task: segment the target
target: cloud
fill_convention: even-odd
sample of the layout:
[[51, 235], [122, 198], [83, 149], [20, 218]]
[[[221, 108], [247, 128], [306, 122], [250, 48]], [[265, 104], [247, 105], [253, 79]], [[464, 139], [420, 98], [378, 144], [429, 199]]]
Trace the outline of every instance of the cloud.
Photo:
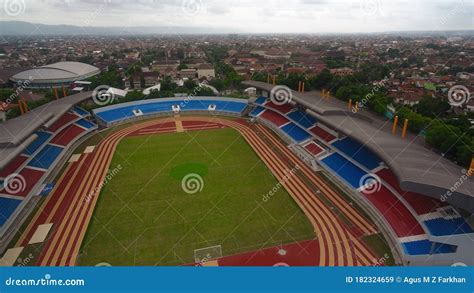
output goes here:
[[470, 0], [357, 0], [334, 0], [330, 1], [318, 0], [221, 0], [88, 0], [0, 0], [2, 9], [5, 2], [24, 1], [24, 11], [21, 15], [9, 16], [3, 10], [0, 15], [3, 20], [19, 20], [39, 23], [80, 25], [83, 20], [93, 20], [86, 22], [92, 26], [179, 26], [186, 27], [191, 26], [209, 28], [220, 27], [232, 31], [255, 33], [269, 32], [277, 33], [362, 32], [416, 30], [450, 30], [473, 29], [474, 3]]

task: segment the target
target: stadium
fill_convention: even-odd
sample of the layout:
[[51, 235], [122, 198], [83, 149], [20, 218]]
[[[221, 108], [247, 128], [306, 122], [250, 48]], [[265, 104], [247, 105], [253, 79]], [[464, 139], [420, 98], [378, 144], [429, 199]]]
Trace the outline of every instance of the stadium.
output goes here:
[[1, 158], [0, 163], [0, 225], [2, 265], [13, 266], [29, 265], [48, 266], [285, 266], [474, 265], [471, 253], [474, 233], [470, 219], [474, 209], [472, 169], [467, 171], [428, 149], [406, 132], [406, 125], [384, 121], [363, 109], [353, 111], [351, 107], [330, 97], [329, 92], [306, 93], [263, 82], [245, 81], [243, 85], [257, 89], [258, 98], [196, 97], [150, 99], [102, 106], [90, 112], [81, 108], [81, 104], [98, 100], [95, 92], [83, 92], [50, 102], [4, 123], [0, 131]]
[[30, 69], [19, 73], [10, 78], [12, 82], [26, 85], [27, 88], [39, 89], [44, 88], [57, 88], [70, 86], [73, 82], [86, 79], [100, 73], [100, 71], [97, 67], [84, 63], [67, 61], [69, 62], [60, 62]]

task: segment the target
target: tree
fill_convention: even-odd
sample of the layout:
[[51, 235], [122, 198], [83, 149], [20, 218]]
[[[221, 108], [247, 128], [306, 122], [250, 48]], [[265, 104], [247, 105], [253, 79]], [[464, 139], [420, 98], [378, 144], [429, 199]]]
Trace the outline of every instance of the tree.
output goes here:
[[434, 98], [430, 96], [424, 96], [416, 106], [414, 107], [417, 112], [424, 116], [435, 118], [433, 117], [439, 117], [440, 114], [443, 114], [450, 109], [450, 105], [449, 104], [446, 100], [438, 98]]
[[184, 82], [184, 88], [186, 88], [186, 89], [191, 91], [192, 90], [197, 86], [195, 82], [193, 81], [195, 80], [189, 79]]
[[160, 91], [164, 92], [165, 91], [172, 91], [176, 90], [177, 86], [177, 84], [173, 82], [170, 76], [166, 76], [161, 82], [161, 86]]
[[156, 89], [152, 89], [154, 90], [151, 90], [149, 95], [145, 98], [150, 99], [162, 98], [161, 94], [159, 93], [161, 92]]
[[[140, 100], [144, 98], [144, 94], [140, 91], [136, 91], [136, 90], [127, 93], [124, 99], [127, 101]], [[122, 102], [124, 102], [123, 100]]]
[[179, 70], [188, 69], [188, 66], [185, 64], [184, 63], [180, 64], [177, 68]]
[[309, 85], [314, 89], [321, 89], [327, 87], [328, 87], [329, 83], [334, 79], [334, 77], [328, 69], [323, 69], [318, 75], [313, 78], [312, 77], [309, 81]]

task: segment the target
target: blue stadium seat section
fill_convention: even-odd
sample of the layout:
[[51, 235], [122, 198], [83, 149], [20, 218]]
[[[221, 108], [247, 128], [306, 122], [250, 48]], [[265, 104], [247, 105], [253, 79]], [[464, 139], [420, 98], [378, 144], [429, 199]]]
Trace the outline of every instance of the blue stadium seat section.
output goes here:
[[32, 155], [33, 154], [50, 138], [52, 134], [46, 132], [38, 131], [39, 132], [34, 133], [38, 135], [38, 138], [33, 142], [26, 148], [24, 153], [28, 155]]
[[297, 111], [292, 112], [287, 115], [288, 117], [301, 125], [306, 128], [309, 128], [314, 125], [317, 121], [315, 118], [301, 111], [297, 110]]
[[46, 145], [36, 156], [32, 158], [28, 165], [29, 166], [44, 169], [48, 169], [53, 163], [63, 150], [63, 148], [56, 146], [50, 145]]
[[261, 105], [265, 103], [266, 99], [265, 97], [260, 97], [256, 99], [255, 102], [256, 104]]
[[145, 104], [133, 105], [117, 108], [102, 112], [96, 114], [99, 118], [109, 123], [122, 120], [129, 118], [134, 117], [133, 110], [141, 110], [144, 115], [151, 114], [168, 112], [172, 112], [172, 106], [180, 106], [181, 111], [207, 111], [210, 105], [215, 105], [216, 107], [215, 111], [229, 112], [234, 113], [241, 113], [248, 104], [243, 102], [230, 101], [208, 100], [177, 100], [175, 101], [167, 101]]
[[359, 163], [368, 169], [371, 170], [379, 166], [381, 162], [379, 158], [364, 145], [350, 138], [346, 138], [336, 141], [332, 145], [345, 154], [352, 158]]
[[22, 201], [20, 200], [6, 198], [0, 197], [0, 226], [4, 226], [3, 225], [14, 212], [18, 206]]
[[436, 254], [451, 253], [456, 252], [457, 247], [453, 245], [445, 244], [436, 242], [432, 242], [428, 240], [418, 240], [420, 241], [407, 242], [402, 244], [404, 250], [406, 254], [411, 255], [419, 255]]
[[208, 101], [209, 104], [213, 104], [216, 105], [216, 111], [223, 111], [227, 112], [240, 113], [244, 110], [247, 105], [246, 103], [242, 103], [229, 101]]
[[281, 129], [294, 140], [297, 142], [300, 142], [305, 140], [312, 136], [304, 130], [295, 124], [293, 123], [289, 123], [284, 126]]
[[96, 125], [85, 119], [81, 119], [77, 121], [76, 124], [83, 127], [87, 129], [91, 129], [96, 126]]
[[360, 187], [361, 179], [364, 176], [368, 174], [351, 162], [346, 159], [339, 154], [335, 153], [321, 160], [323, 163], [356, 189]]
[[73, 111], [77, 114], [83, 117], [85, 117], [91, 114], [87, 111], [77, 106], [73, 108]]
[[460, 234], [473, 233], [473, 229], [469, 225], [463, 218], [447, 219], [441, 218], [436, 219], [428, 220], [424, 222], [429, 231], [431, 235], [436, 236], [444, 236]]
[[126, 106], [128, 107], [124, 107], [102, 112], [96, 114], [99, 118], [106, 122], [113, 122], [123, 120], [129, 118], [134, 117], [133, 110], [139, 108], [135, 106]]
[[255, 117], [259, 115], [259, 114], [265, 110], [266, 109], [262, 107], [258, 107], [256, 108], [249, 114], [251, 117]]

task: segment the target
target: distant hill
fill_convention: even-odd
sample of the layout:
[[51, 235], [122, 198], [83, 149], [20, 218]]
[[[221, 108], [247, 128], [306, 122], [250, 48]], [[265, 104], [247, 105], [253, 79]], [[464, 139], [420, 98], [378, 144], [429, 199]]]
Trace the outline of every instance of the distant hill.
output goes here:
[[40, 35], [51, 36], [69, 36], [98, 35], [113, 35], [117, 36], [124, 35], [143, 35], [166, 34], [212, 34], [227, 33], [225, 30], [216, 28], [188, 27], [129, 27], [125, 28], [121, 27], [87, 27], [67, 25], [53, 25], [37, 24], [19, 21], [0, 21], [0, 35], [7, 36], [36, 36]]
[[[160, 35], [165, 34], [169, 35], [190, 34], [230, 34], [228, 33], [242, 34], [247, 32], [241, 32], [224, 28], [192, 27], [153, 27], [149, 26], [123, 27], [98, 27], [84, 26], [62, 25], [54, 25], [38, 24], [20, 21], [0, 21], [0, 36], [38, 36], [42, 35], [47, 36], [85, 36], [89, 35], [96, 36], [115, 36], [146, 35]], [[378, 34], [408, 36], [437, 36], [441, 35], [446, 36], [474, 36], [474, 30], [461, 30], [459, 31], [401, 31], [365, 33], [360, 33], [363, 35], [373, 35]], [[316, 32], [313, 34], [332, 35], [339, 33], [320, 33]], [[345, 33], [342, 35], [351, 35], [351, 33]]]

